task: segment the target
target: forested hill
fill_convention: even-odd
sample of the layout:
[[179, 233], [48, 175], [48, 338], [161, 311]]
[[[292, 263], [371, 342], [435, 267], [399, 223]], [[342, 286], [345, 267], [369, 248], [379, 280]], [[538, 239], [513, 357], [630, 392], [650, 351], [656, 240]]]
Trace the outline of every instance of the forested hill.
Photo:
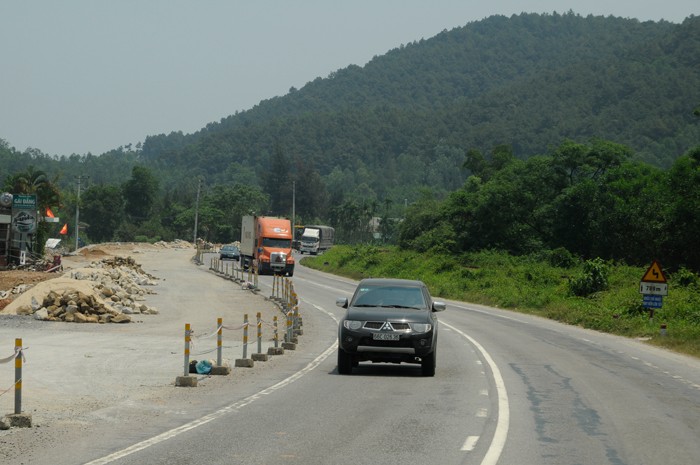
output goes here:
[[[189, 136], [178, 133], [148, 137], [140, 154], [149, 165], [168, 167], [172, 176], [201, 174], [213, 182], [231, 182], [231, 177], [261, 175], [275, 150], [310, 167], [328, 181], [341, 180], [348, 185], [371, 185], [378, 197], [403, 198], [402, 186], [439, 185], [449, 190], [462, 184], [465, 174], [457, 172], [467, 150], [476, 149], [487, 153], [498, 144], [511, 146], [516, 157], [523, 158], [545, 153], [568, 138], [581, 143], [597, 137], [630, 146], [636, 158], [665, 168], [700, 140], [700, 127], [692, 111], [700, 102], [700, 17], [690, 17], [681, 24], [568, 14], [495, 16], [396, 48], [360, 67], [353, 65], [308, 83], [302, 89], [291, 89], [287, 95], [263, 101], [252, 109], [224, 118]], [[395, 176], [403, 183], [391, 183]]]

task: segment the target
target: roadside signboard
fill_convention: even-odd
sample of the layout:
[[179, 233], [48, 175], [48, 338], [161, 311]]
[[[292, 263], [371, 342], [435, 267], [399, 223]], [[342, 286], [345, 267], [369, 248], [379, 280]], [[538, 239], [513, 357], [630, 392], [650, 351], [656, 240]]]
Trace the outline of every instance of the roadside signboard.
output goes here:
[[36, 195], [31, 194], [25, 195], [21, 194], [13, 195], [12, 214], [12, 226], [14, 231], [21, 234], [31, 234], [36, 231], [37, 223], [37, 213], [36, 209], [37, 201]]
[[643, 297], [643, 307], [648, 308], [656, 309], [662, 307], [663, 299], [662, 295], [656, 295], [645, 294]]
[[668, 286], [666, 278], [659, 264], [655, 259], [644, 274], [640, 282], [640, 288], [639, 292], [643, 295], [643, 307], [653, 309], [662, 308], [663, 296], [668, 295]]
[[646, 282], [642, 281], [640, 284], [640, 293], [646, 295], [654, 295], [663, 296], [668, 295], [668, 283], [658, 283]]
[[667, 282], [666, 278], [663, 272], [659, 263], [655, 259], [647, 270], [643, 276], [641, 280], [642, 282], [665, 283]]

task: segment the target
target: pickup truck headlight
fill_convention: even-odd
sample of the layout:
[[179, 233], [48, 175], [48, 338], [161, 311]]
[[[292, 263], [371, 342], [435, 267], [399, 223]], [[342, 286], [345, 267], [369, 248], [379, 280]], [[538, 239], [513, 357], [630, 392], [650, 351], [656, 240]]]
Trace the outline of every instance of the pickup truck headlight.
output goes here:
[[432, 327], [432, 325], [428, 323], [412, 323], [411, 326], [412, 330], [417, 333], [426, 333], [431, 331]]
[[343, 324], [346, 329], [354, 330], [358, 330], [362, 327], [362, 323], [361, 321], [351, 320], [345, 320], [344, 319]]

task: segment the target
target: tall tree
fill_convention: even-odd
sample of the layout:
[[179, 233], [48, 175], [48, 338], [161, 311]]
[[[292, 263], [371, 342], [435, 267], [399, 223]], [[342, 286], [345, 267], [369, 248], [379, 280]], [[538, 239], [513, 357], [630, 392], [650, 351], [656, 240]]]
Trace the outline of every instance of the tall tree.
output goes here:
[[695, 270], [700, 270], [700, 249], [695, 245], [700, 235], [700, 146], [697, 146], [676, 161], [668, 174], [668, 181], [666, 185], [668, 212], [668, 222], [666, 229], [664, 249], [672, 262], [680, 265], [684, 265]]
[[36, 194], [38, 198], [38, 205], [43, 214], [47, 207], [56, 207], [60, 206], [60, 193], [56, 183], [57, 179], [52, 182], [44, 171], [36, 169], [33, 165], [27, 167], [26, 171], [18, 173], [6, 179], [4, 187], [12, 193], [21, 194]]
[[304, 218], [318, 218], [325, 217], [328, 199], [328, 194], [323, 180], [320, 174], [315, 168], [312, 163], [304, 162], [300, 160], [297, 164], [295, 188], [295, 209], [297, 214]]
[[[40, 213], [40, 217], [45, 215], [47, 208], [55, 208], [61, 206], [61, 195], [57, 185], [57, 176], [52, 182], [44, 171], [36, 169], [31, 165], [24, 171], [8, 177], [5, 181], [5, 189], [14, 194], [35, 194], [37, 198], [37, 206]], [[37, 248], [37, 252], [42, 253], [44, 244], [49, 235], [51, 224], [43, 221], [39, 221], [35, 237]]]
[[133, 223], [140, 224], [150, 219], [151, 212], [156, 201], [159, 190], [159, 184], [158, 180], [152, 173], [150, 169], [142, 166], [134, 166], [132, 170], [132, 177], [122, 186], [123, 196], [125, 203], [125, 211]]
[[293, 190], [289, 158], [285, 154], [279, 142], [275, 147], [269, 162], [264, 168], [261, 176], [263, 189], [270, 199], [270, 213], [274, 215], [287, 215], [291, 213], [292, 208], [292, 190]]
[[95, 185], [87, 189], [81, 197], [81, 218], [88, 226], [87, 232], [91, 240], [95, 242], [100, 242], [113, 240], [116, 232], [124, 219], [124, 203], [121, 190], [118, 186], [100, 185]]

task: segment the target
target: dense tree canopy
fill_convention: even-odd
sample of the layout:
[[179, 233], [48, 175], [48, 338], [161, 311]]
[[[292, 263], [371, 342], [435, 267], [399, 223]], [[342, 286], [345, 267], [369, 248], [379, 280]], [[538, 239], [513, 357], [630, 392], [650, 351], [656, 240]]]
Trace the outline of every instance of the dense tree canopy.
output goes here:
[[[395, 240], [404, 247], [455, 252], [497, 247], [517, 254], [563, 248], [583, 257], [599, 256], [636, 262], [663, 257], [674, 264], [700, 267], [697, 252], [688, 245], [698, 234], [698, 166], [700, 78], [700, 17], [692, 16], [680, 24], [558, 13], [496, 16], [398, 47], [360, 67], [355, 64], [216, 122], [191, 135], [180, 132], [149, 136], [142, 145], [121, 147], [101, 155], [48, 156], [33, 148], [20, 153], [0, 138], [0, 175], [14, 191], [18, 173], [47, 172], [63, 196], [68, 221], [75, 205], [74, 178], [87, 173], [92, 186], [81, 201], [90, 239], [100, 240], [113, 231], [113, 239], [192, 237], [198, 185], [202, 181], [202, 195], [198, 210], [200, 236], [224, 243], [239, 238], [240, 216], [251, 212], [291, 216], [294, 212], [302, 222], [327, 222], [335, 227], [340, 241]], [[118, 213], [108, 221], [103, 215], [110, 209]]]
[[81, 194], [81, 200], [82, 208], [80, 212], [82, 220], [87, 224], [87, 231], [90, 238], [97, 242], [101, 242], [110, 241], [116, 238], [118, 230], [125, 218], [124, 198], [121, 190], [118, 186], [102, 185], [94, 185]]
[[414, 206], [400, 228], [399, 245], [423, 251], [435, 250], [456, 253], [486, 249], [498, 249], [520, 254], [563, 248], [580, 257], [614, 259], [640, 265], [659, 258], [670, 267], [686, 266], [700, 271], [700, 256], [692, 244], [700, 229], [700, 146], [678, 159], [670, 170], [664, 171], [641, 162], [625, 161], [629, 150], [610, 142], [596, 141], [588, 145], [566, 141], [550, 155], [530, 158], [526, 161], [513, 160], [496, 170], [487, 181], [473, 175], [458, 189], [441, 202], [423, 200]]

